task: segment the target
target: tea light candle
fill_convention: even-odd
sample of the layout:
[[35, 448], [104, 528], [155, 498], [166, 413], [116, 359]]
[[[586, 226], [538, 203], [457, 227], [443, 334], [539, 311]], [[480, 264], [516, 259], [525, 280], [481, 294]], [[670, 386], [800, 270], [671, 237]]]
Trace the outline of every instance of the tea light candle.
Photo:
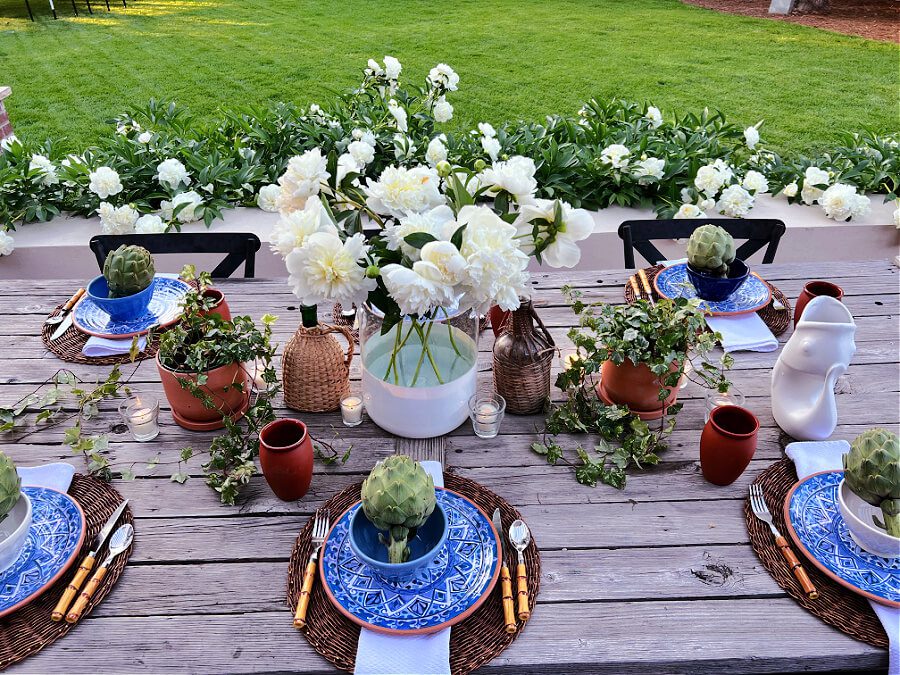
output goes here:
[[158, 415], [159, 411], [159, 404], [158, 400], [136, 394], [125, 400], [119, 410], [135, 440], [141, 442], [149, 441], [157, 437], [159, 433]]
[[473, 397], [470, 403], [470, 415], [476, 435], [483, 438], [493, 438], [497, 436], [505, 408], [505, 401], [498, 395], [486, 397]]
[[351, 427], [359, 425], [362, 421], [363, 405], [362, 399], [358, 396], [354, 395], [349, 395], [341, 400], [340, 404], [343, 422], [345, 426]]

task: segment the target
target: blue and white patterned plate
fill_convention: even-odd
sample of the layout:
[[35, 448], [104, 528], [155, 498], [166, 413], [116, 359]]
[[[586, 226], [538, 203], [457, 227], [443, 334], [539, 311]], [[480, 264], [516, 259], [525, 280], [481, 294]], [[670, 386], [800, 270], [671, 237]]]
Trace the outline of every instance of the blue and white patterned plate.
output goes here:
[[387, 633], [412, 634], [433, 632], [457, 623], [477, 609], [493, 588], [499, 573], [497, 562], [498, 542], [497, 535], [489, 519], [477, 506], [457, 493], [439, 488], [436, 495], [448, 516], [449, 530], [446, 546], [430, 564], [420, 570], [413, 579], [401, 581], [389, 581], [376, 574], [374, 570], [356, 558], [350, 546], [348, 534], [350, 519], [361, 504], [352, 506], [335, 523], [322, 548], [320, 570], [324, 588], [332, 603], [352, 621], [367, 628]]
[[33, 520], [25, 546], [16, 563], [0, 576], [0, 616], [4, 616], [33, 600], [53, 584], [69, 568], [81, 548], [85, 534], [85, 519], [81, 508], [73, 498], [66, 494], [44, 487], [22, 487], [23, 491], [32, 502]]
[[900, 559], [887, 559], [863, 551], [852, 539], [838, 506], [838, 489], [843, 476], [842, 470], [813, 474], [793, 487], [785, 502], [785, 518], [790, 535], [812, 562], [831, 578], [857, 593], [877, 602], [900, 608]]
[[[771, 298], [771, 289], [757, 274], [751, 273], [743, 284], [726, 300], [715, 302], [702, 300], [700, 307], [714, 315], [726, 315], [747, 313], [757, 311], [767, 305]], [[679, 263], [662, 269], [654, 279], [654, 285], [660, 296], [671, 299], [681, 297], [692, 299], [697, 297], [694, 287], [687, 275], [687, 263]]]
[[177, 321], [181, 315], [181, 302], [191, 286], [179, 279], [157, 275], [151, 300], [144, 315], [133, 320], [123, 322], [112, 320], [110, 316], [85, 295], [75, 307], [73, 315], [74, 325], [81, 331], [90, 335], [108, 338], [126, 338], [144, 334], [156, 327], [164, 327]]

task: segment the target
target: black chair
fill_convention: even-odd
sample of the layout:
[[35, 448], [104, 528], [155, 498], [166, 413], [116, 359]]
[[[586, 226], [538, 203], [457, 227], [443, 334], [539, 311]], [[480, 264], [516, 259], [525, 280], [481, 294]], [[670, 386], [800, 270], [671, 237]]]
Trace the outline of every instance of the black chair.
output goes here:
[[240, 265], [244, 263], [244, 278], [253, 278], [255, 274], [255, 255], [262, 245], [257, 235], [249, 233], [165, 233], [154, 234], [96, 235], [90, 241], [90, 247], [94, 253], [101, 272], [108, 253], [124, 244], [142, 246], [153, 254], [224, 253], [228, 255], [211, 271], [212, 278], [228, 278], [237, 270]]
[[634, 250], [638, 251], [652, 266], [667, 258], [651, 242], [652, 240], [669, 239], [688, 239], [694, 230], [701, 225], [709, 223], [722, 227], [736, 239], [747, 240], [737, 248], [736, 254], [738, 258], [745, 260], [765, 246], [762, 264], [771, 264], [774, 260], [780, 239], [787, 229], [782, 220], [770, 219], [746, 219], [700, 218], [696, 219], [651, 220], [633, 220], [623, 222], [618, 229], [618, 233], [623, 242], [625, 267], [631, 269], [636, 268]]

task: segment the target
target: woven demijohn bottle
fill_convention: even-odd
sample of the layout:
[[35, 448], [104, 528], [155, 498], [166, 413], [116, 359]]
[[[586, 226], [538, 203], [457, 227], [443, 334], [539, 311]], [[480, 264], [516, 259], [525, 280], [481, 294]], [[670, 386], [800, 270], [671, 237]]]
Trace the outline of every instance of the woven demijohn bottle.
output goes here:
[[550, 380], [555, 344], [551, 336], [537, 315], [530, 299], [522, 299], [519, 308], [512, 312], [510, 320], [505, 324], [503, 333], [495, 340], [493, 351], [493, 373], [495, 389], [506, 401], [506, 411], [516, 414], [533, 414], [541, 411], [550, 392]]
[[[282, 359], [282, 375], [284, 400], [287, 407], [303, 412], [325, 412], [339, 409], [341, 398], [349, 394], [349, 367], [353, 357], [354, 343], [350, 330], [344, 327], [318, 323], [315, 306], [301, 306], [302, 323], [285, 347]], [[348, 342], [347, 354], [333, 334], [343, 334]]]

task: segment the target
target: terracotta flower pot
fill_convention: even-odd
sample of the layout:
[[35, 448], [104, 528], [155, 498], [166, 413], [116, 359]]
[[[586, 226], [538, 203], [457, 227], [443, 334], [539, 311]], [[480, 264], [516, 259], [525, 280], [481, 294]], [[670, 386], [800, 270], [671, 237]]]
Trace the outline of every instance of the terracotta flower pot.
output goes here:
[[700, 458], [702, 474], [709, 482], [721, 486], [730, 485], [742, 474], [749, 464], [756, 450], [759, 422], [752, 412], [742, 407], [727, 405], [713, 409], [701, 435], [700, 446]]
[[489, 309], [488, 315], [493, 333], [496, 339], [501, 334], [506, 325], [510, 321], [511, 312], [501, 309], [499, 306], [495, 305]]
[[270, 487], [278, 498], [284, 501], [292, 501], [300, 499], [307, 493], [312, 479], [314, 454], [312, 443], [305, 424], [295, 419], [285, 418], [270, 422], [260, 431], [260, 462], [263, 474]]
[[[247, 374], [240, 363], [232, 363], [206, 372], [207, 380], [202, 388], [216, 403], [216, 409], [207, 409], [201, 400], [194, 396], [189, 389], [182, 388], [180, 380], [187, 379], [196, 381], [198, 373], [186, 373], [173, 371], [163, 366], [157, 354], [156, 361], [162, 384], [176, 423], [189, 430], [215, 430], [225, 427], [222, 418], [223, 413], [227, 413], [234, 419], [240, 419], [249, 407], [250, 389]], [[240, 388], [233, 385], [240, 384]]]
[[203, 295], [204, 298], [212, 298], [215, 303], [209, 311], [203, 313], [211, 314], [215, 314], [219, 316], [225, 321], [230, 321], [232, 317], [229, 306], [223, 294], [220, 290], [208, 286]]
[[[643, 363], [636, 365], [627, 358], [620, 366], [610, 361], [605, 361], [601, 367], [601, 380], [598, 384], [596, 390], [599, 397], [608, 404], [625, 405], [642, 419], [647, 420], [657, 419], [663, 415], [664, 408], [674, 404], [677, 398], [678, 386], [665, 388], [670, 393], [663, 403], [659, 399], [659, 392], [662, 387], [660, 379]], [[675, 372], [680, 365], [673, 362], [669, 372]]]
[[819, 296], [829, 296], [841, 301], [843, 296], [843, 292], [842, 288], [830, 282], [817, 280], [806, 283], [797, 300], [795, 306], [793, 321], [795, 328], [806, 306], [812, 298]]

